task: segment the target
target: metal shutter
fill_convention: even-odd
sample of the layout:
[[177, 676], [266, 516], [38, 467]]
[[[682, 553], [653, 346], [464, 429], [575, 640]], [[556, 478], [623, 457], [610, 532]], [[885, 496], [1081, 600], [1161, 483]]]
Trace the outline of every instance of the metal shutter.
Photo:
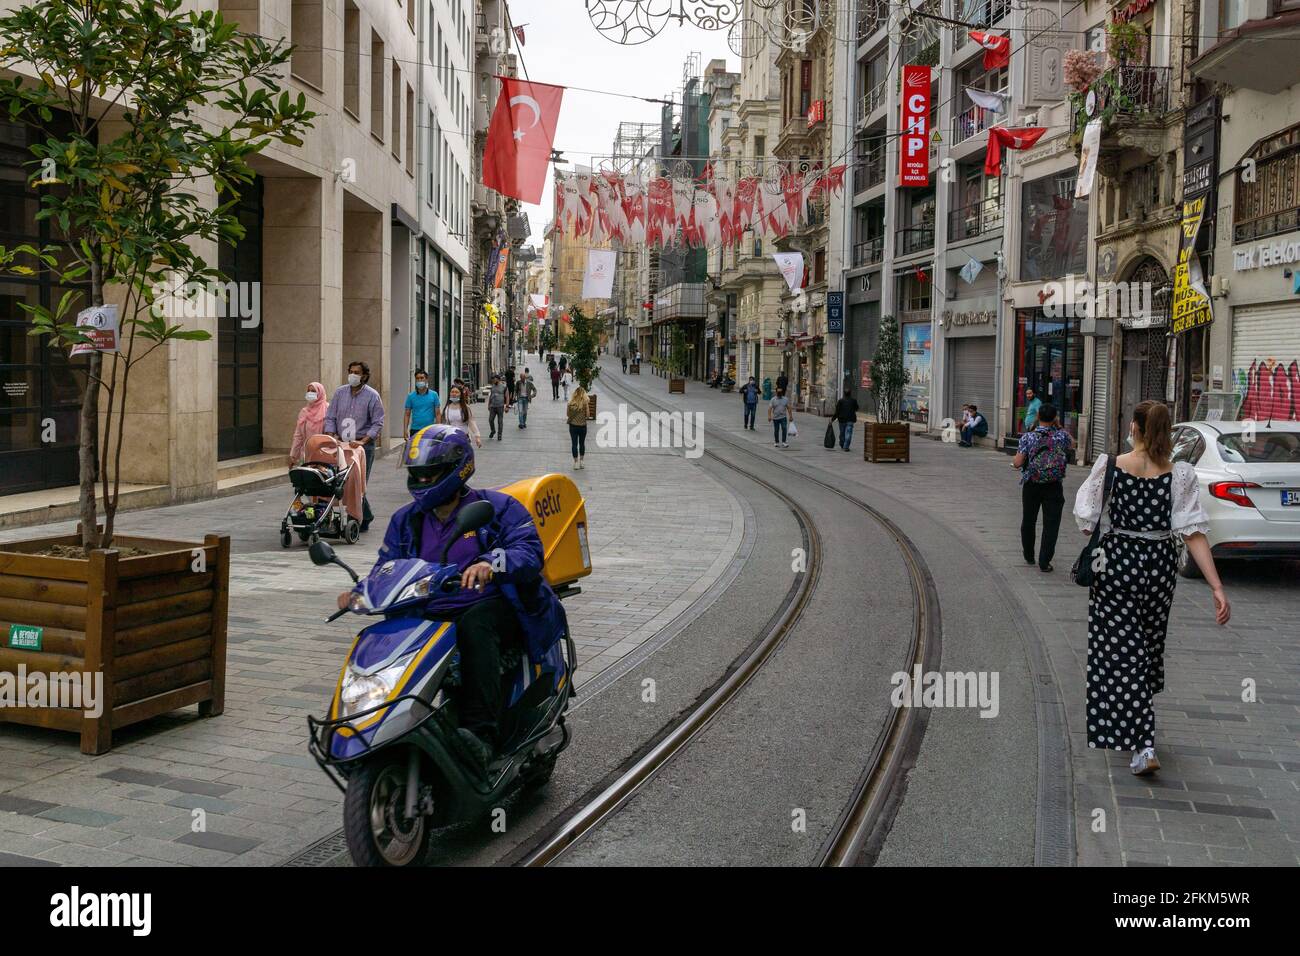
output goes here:
[[1089, 460], [1094, 460], [1107, 451], [1108, 426], [1109, 422], [1110, 340], [1098, 338], [1096, 342], [1093, 384], [1090, 408], [1090, 423]]
[[959, 408], [964, 404], [973, 403], [990, 419], [990, 431], [993, 431], [995, 362], [995, 336], [949, 339], [948, 359], [949, 369], [948, 411], [946, 416], [960, 422]]
[[[1239, 307], [1234, 310], [1232, 330], [1232, 363], [1231, 382], [1224, 385], [1245, 396], [1250, 371], [1258, 362], [1272, 360], [1286, 368], [1300, 358], [1300, 302], [1252, 307]], [[1243, 416], [1249, 414], [1248, 403], [1243, 408]]]

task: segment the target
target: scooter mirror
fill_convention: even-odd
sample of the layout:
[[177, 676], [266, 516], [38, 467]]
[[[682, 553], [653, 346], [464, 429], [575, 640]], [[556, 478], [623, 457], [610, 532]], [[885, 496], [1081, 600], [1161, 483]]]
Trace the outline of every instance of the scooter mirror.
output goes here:
[[310, 545], [309, 554], [312, 561], [315, 565], [322, 566], [336, 562], [336, 556], [334, 550], [328, 543], [319, 540]]

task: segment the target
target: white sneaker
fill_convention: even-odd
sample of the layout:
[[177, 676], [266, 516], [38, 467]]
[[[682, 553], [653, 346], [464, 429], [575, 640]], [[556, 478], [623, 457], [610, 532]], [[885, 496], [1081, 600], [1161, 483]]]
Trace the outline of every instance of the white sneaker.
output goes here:
[[1130, 765], [1131, 772], [1135, 775], [1146, 775], [1160, 769], [1160, 764], [1153, 748], [1149, 747], [1135, 753]]
[[585, 468], [585, 464], [584, 460], [580, 458], [577, 466], [580, 470]]

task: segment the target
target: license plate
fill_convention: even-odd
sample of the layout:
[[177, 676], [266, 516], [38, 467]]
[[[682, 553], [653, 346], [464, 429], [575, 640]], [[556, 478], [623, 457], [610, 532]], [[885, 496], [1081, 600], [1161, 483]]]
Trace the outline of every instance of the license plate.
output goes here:
[[1300, 506], [1300, 490], [1281, 490], [1281, 504], [1284, 506]]

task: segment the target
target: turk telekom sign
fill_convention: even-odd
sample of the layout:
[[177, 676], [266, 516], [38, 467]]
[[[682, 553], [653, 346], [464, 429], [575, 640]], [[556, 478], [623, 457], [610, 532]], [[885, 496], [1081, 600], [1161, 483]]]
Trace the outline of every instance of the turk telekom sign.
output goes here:
[[902, 131], [899, 185], [904, 187], [917, 186], [926, 187], [929, 182], [929, 170], [928, 166], [930, 129], [929, 122], [931, 103], [931, 70], [930, 66], [906, 65], [904, 69], [901, 112], [901, 127]]

